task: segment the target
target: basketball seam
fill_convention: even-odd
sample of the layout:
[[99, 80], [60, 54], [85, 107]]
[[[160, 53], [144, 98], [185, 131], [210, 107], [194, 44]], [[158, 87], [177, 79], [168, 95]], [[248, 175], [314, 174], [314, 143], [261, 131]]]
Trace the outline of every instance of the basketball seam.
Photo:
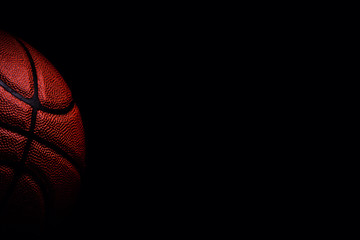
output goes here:
[[62, 109], [53, 109], [43, 106], [38, 98], [38, 82], [34, 80], [37, 79], [37, 76], [35, 64], [29, 51], [25, 45], [21, 40], [17, 39], [15, 39], [22, 47], [26, 53], [27, 56], [29, 60], [34, 81], [33, 80], [34, 88], [34, 93], [33, 97], [29, 98], [26, 98], [6, 84], [1, 78], [4, 79], [8, 80], [9, 79], [0, 72], [0, 86], [1, 86], [8, 92], [13, 96], [25, 103], [29, 104], [32, 107], [37, 109], [38, 110], [56, 115], [62, 115], [67, 113], [71, 111], [76, 103], [72, 99], [68, 106]]
[[[23, 153], [19, 163], [18, 164], [18, 168], [14, 169], [14, 175], [12, 181], [7, 190], [4, 197], [1, 201], [0, 209], [0, 213], [3, 213], [5, 210], [5, 208], [8, 204], [10, 198], [13, 193], [14, 192], [19, 180], [23, 174], [25, 167], [25, 163], [28, 156], [33, 138], [27, 137], [26, 145], [25, 145]], [[33, 78], [34, 90], [34, 94], [30, 100], [34, 106], [41, 106], [38, 97], [38, 88], [37, 75], [34, 62], [32, 58], [30, 53], [23, 43], [17, 40], [23, 48], [28, 58], [31, 68]], [[38, 107], [32, 107], [32, 112], [29, 133], [34, 133], [36, 123]], [[43, 196], [46, 193], [42, 192]], [[45, 202], [45, 198], [44, 199]]]
[[[68, 106], [62, 109], [51, 109], [44, 106], [39, 102], [33, 101], [33, 99], [31, 98], [26, 98], [24, 97], [20, 94], [7, 85], [7, 84], [0, 79], [0, 86], [4, 88], [3, 89], [10, 93], [11, 95], [23, 102], [29, 105], [34, 108], [35, 108], [44, 112], [50, 113], [56, 115], [63, 115], [68, 113], [72, 110], [75, 105], [75, 102], [72, 100]], [[3, 78], [7, 78], [1, 74], [1, 72], [0, 71], [0, 76]]]
[[10, 125], [1, 121], [0, 122], [0, 128], [4, 129], [28, 138], [31, 138], [37, 142], [51, 149], [61, 156], [65, 158], [68, 162], [72, 164], [79, 174], [81, 174], [81, 168], [77, 162], [65, 151], [56, 145], [40, 137], [35, 134], [15, 126]]
[[[74, 100], [67, 108], [61, 109], [48, 109], [42, 106], [38, 97], [38, 85], [36, 67], [30, 52], [22, 41], [18, 39], [15, 40], [22, 46], [27, 56], [30, 63], [33, 79], [34, 89], [34, 93], [33, 97], [29, 99], [25, 98], [12, 89], [0, 80], [0, 85], [11, 94], [16, 97], [20, 100], [30, 105], [35, 111], [35, 119], [38, 110], [52, 114], [58, 115], [63, 114], [69, 113], [75, 106]], [[69, 161], [76, 169], [80, 174], [80, 166], [63, 150], [59, 147], [53, 144], [38, 136], [34, 133], [36, 118], [35, 120], [30, 122], [34, 123], [34, 129], [27, 131], [5, 123], [0, 121], [0, 127], [19, 134], [24, 136], [28, 138], [31, 138], [44, 145], [52, 149], [59, 154]]]
[[[21, 176], [26, 175], [28, 175], [35, 183], [40, 189], [40, 192], [43, 198], [44, 204], [44, 214], [48, 217], [50, 216], [50, 212], [48, 196], [49, 196], [47, 187], [44, 185], [46, 185], [42, 179], [41, 181], [41, 177], [38, 177], [36, 173], [35, 173], [29, 168], [21, 166], [21, 162], [7, 161], [3, 159], [0, 159], [0, 166], [4, 166], [9, 168], [13, 170], [15, 175], [15, 171], [19, 171], [22, 172]], [[3, 197], [2, 202], [5, 202]], [[1, 206], [6, 206], [4, 204]]]
[[[16, 40], [22, 47], [26, 53], [27, 56], [30, 63], [33, 77], [34, 91], [34, 95], [30, 98], [25, 98], [5, 84], [0, 78], [0, 85], [7, 91], [15, 97], [24, 102], [28, 104], [32, 107], [32, 114], [30, 127], [29, 131], [26, 131], [2, 122], [0, 120], [0, 127], [27, 137], [27, 141], [20, 162], [16, 164], [17, 168], [14, 168], [14, 175], [12, 181], [0, 203], [0, 216], [3, 213], [10, 197], [14, 191], [21, 176], [23, 176], [24, 172], [28, 170], [26, 167], [26, 161], [28, 157], [30, 150], [32, 142], [36, 141], [48, 147], [66, 158], [78, 171], [80, 173], [74, 161], [70, 161], [68, 154], [59, 147], [54, 144], [45, 140], [38, 136], [34, 133], [36, 124], [37, 114], [38, 110], [41, 110], [45, 112], [56, 114], [63, 114], [69, 112], [75, 105], [73, 100], [68, 107], [61, 109], [49, 109], [41, 105], [38, 95], [38, 82], [35, 63], [29, 51], [25, 45], [20, 40], [16, 39]], [[37, 183], [43, 196], [44, 206], [44, 210], [45, 218], [49, 217], [48, 199], [49, 199], [47, 188], [43, 184], [41, 188], [38, 182]], [[1, 73], [0, 77], [5, 78]]]
[[[13, 192], [14, 192], [19, 180], [23, 174], [24, 173], [25, 165], [26, 160], [30, 150], [31, 144], [33, 140], [33, 138], [28, 137], [24, 149], [22, 156], [19, 163], [18, 164], [18, 168], [14, 169], [14, 175], [12, 181], [7, 190], [5, 194], [5, 195], [1, 201], [0, 210], [1, 216], [3, 212], [4, 212], [10, 198]], [[33, 107], [32, 114], [30, 128], [29, 132], [32, 133], [34, 132], [36, 121], [37, 109]], [[35, 91], [33, 98], [36, 99], [37, 95], [36, 89], [34, 87], [34, 93]], [[35, 82], [36, 75], [33, 75], [34, 81]]]

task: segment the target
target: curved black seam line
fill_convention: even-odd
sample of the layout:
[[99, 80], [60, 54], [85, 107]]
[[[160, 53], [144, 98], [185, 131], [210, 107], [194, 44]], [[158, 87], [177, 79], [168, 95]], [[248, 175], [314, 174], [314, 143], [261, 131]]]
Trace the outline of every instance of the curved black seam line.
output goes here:
[[21, 95], [14, 90], [12, 89], [0, 79], [0, 86], [4, 88], [5, 90], [18, 99], [28, 104], [34, 108], [35, 108], [44, 112], [49, 113], [56, 115], [63, 115], [68, 113], [74, 108], [75, 104], [74, 100], [72, 100], [68, 106], [62, 109], [51, 109], [41, 105], [41, 103], [37, 101], [35, 101], [31, 98], [26, 98]]
[[44, 112], [56, 114], [64, 114], [69, 112], [73, 109], [75, 105], [74, 101], [67, 107], [63, 109], [49, 109], [42, 106], [38, 97], [38, 81], [35, 63], [28, 49], [22, 41], [18, 39], [15, 39], [22, 47], [26, 53], [32, 69], [32, 73], [34, 85], [34, 93], [33, 97], [29, 99], [22, 96], [8, 86], [0, 80], [0, 85], [4, 86], [5, 90], [7, 90], [16, 97], [16, 94], [22, 102], [23, 101], [33, 107], [33, 113], [31, 121], [31, 126], [28, 132], [22, 129], [2, 122], [0, 122], [0, 126], [2, 125], [6, 129], [15, 132], [26, 137], [33, 139], [42, 144], [52, 149], [66, 159], [75, 167], [77, 171], [81, 174], [80, 170], [80, 166], [64, 151], [60, 148], [54, 144], [45, 140], [34, 134], [36, 118], [37, 111], [40, 110]]
[[27, 175], [31, 177], [32, 181], [34, 181], [38, 187], [39, 187], [42, 194], [43, 199], [44, 203], [44, 209], [45, 217], [46, 219], [50, 219], [53, 214], [49, 205], [50, 200], [49, 199], [49, 192], [44, 180], [28, 167], [22, 166], [21, 162], [8, 161], [4, 159], [0, 159], [0, 166], [3, 166], [11, 168], [15, 173], [15, 171], [20, 172], [24, 175]]
[[36, 69], [35, 63], [28, 49], [23, 42], [17, 39], [16, 40], [22, 47], [26, 53], [27, 56], [30, 64], [33, 78], [34, 90], [34, 94], [32, 98], [31, 98], [33, 102], [37, 105], [40, 105], [40, 102], [38, 96], [38, 81]]
[[[41, 143], [45, 143], [50, 148], [58, 152], [62, 155], [67, 155], [66, 153], [52, 143], [46, 141], [39, 137], [34, 134], [36, 122], [37, 115], [37, 111], [42, 107], [38, 97], [38, 82], [35, 64], [29, 51], [26, 47], [21, 41], [17, 40], [21, 45], [25, 51], [31, 66], [33, 78], [34, 88], [34, 94], [32, 98], [28, 99], [24, 98], [13, 90], [3, 82], [0, 80], [2, 86], [12, 94], [16, 97], [32, 106], [32, 114], [30, 127], [29, 131], [23, 131], [25, 130], [18, 131], [17, 127], [12, 127], [8, 124], [0, 123], [0, 127], [2, 124], [6, 129], [10, 130], [14, 130], [20, 134], [21, 131], [22, 135], [27, 136], [27, 141], [23, 153], [22, 157], [20, 161], [16, 170], [14, 168], [14, 176], [11, 183], [6, 192], [5, 195], [0, 202], [0, 215], [2, 215], [4, 211], [13, 192], [14, 192], [20, 178], [23, 175], [27, 158], [30, 151], [32, 141], [35, 140]], [[49, 219], [50, 215], [48, 206], [49, 204], [48, 200], [47, 191], [42, 191], [45, 209], [45, 218]], [[74, 161], [69, 161], [72, 163]]]
[[0, 128], [6, 129], [7, 130], [21, 135], [30, 139], [30, 138], [47, 147], [51, 149], [61, 156], [63, 157], [71, 163], [75, 168], [80, 175], [82, 174], [81, 169], [81, 168], [77, 162], [65, 151], [56, 145], [42, 138], [30, 131], [28, 131], [24, 130], [19, 127], [13, 126], [6, 123], [0, 121]]
[[68, 106], [62, 109], [51, 109], [46, 107], [41, 104], [39, 99], [38, 96], [38, 82], [35, 64], [33, 59], [28, 49], [21, 40], [16, 39], [17, 42], [21, 45], [25, 52], [29, 60], [31, 66], [34, 86], [34, 95], [30, 98], [26, 98], [14, 90], [1, 80], [1, 78], [6, 79], [8, 79], [0, 73], [0, 86], [1, 86], [12, 95], [22, 101], [28, 104], [34, 108], [41, 111], [57, 115], [62, 115], [67, 113], [71, 111], [75, 105], [75, 103], [73, 99]]
[[[19, 167], [16, 169], [14, 169], [14, 175], [12, 180], [5, 194], [5, 195], [1, 201], [0, 210], [1, 216], [5, 210], [11, 196], [15, 190], [18, 183], [20, 179], [24, 172], [26, 161], [28, 157], [33, 139], [32, 137], [28, 137], [24, 149], [22, 156], [19, 163]], [[31, 66], [32, 76], [33, 76], [34, 92], [33, 97], [29, 100], [31, 104], [32, 108], [32, 112], [29, 133], [34, 133], [36, 124], [37, 115], [38, 107], [40, 106], [40, 102], [38, 96], [38, 82], [35, 64], [32, 58], [30, 53], [24, 44], [18, 40], [16, 41], [22, 46], [25, 51]], [[45, 202], [45, 192], [42, 192], [43, 199]], [[45, 216], [47, 216], [47, 209], [44, 209], [45, 213]], [[47, 203], [44, 205], [46, 206], [49, 204]]]
[[[14, 175], [12, 181], [9, 186], [7, 190], [0, 203], [0, 215], [2, 215], [5, 210], [5, 209], [12, 194], [14, 192], [19, 180], [23, 174], [24, 173], [25, 163], [30, 150], [31, 144], [33, 140], [32, 138], [28, 138], [25, 145], [24, 150], [17, 169], [14, 169]], [[30, 132], [34, 132], [35, 126], [37, 111], [34, 107], [32, 113], [31, 121]]]

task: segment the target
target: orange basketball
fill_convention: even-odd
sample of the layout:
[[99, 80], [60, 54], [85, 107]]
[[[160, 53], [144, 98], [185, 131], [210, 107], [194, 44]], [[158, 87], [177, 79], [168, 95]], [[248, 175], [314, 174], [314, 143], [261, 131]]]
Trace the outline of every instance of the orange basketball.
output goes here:
[[84, 131], [79, 110], [66, 83], [60, 74], [50, 62], [40, 53], [24, 41], [16, 38], [5, 32], [0, 31], [0, 224], [11, 224], [18, 225], [30, 223], [35, 224], [41, 224], [50, 219], [59, 219], [68, 213], [75, 201], [80, 187], [81, 174], [85, 166], [85, 142]]

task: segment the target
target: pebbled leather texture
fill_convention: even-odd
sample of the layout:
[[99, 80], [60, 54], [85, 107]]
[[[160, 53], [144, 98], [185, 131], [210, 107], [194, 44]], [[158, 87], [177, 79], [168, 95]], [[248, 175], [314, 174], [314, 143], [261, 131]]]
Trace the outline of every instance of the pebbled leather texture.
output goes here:
[[0, 30], [0, 224], [39, 224], [61, 217], [71, 210], [71, 206], [75, 203], [81, 184], [81, 175], [85, 167], [85, 137], [80, 112], [77, 106], [73, 101], [71, 92], [61, 75], [45, 57], [27, 43]]

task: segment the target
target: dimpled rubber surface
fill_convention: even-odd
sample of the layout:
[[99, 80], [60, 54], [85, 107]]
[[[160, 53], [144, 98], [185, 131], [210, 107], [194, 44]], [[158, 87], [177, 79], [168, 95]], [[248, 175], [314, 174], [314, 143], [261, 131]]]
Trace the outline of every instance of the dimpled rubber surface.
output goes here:
[[78, 107], [73, 101], [71, 93], [62, 76], [48, 60], [30, 45], [0, 30], [0, 224], [41, 224], [50, 219], [55, 219], [61, 217], [69, 211], [76, 200], [81, 181], [81, 174], [85, 166], [85, 141], [83, 125]]

